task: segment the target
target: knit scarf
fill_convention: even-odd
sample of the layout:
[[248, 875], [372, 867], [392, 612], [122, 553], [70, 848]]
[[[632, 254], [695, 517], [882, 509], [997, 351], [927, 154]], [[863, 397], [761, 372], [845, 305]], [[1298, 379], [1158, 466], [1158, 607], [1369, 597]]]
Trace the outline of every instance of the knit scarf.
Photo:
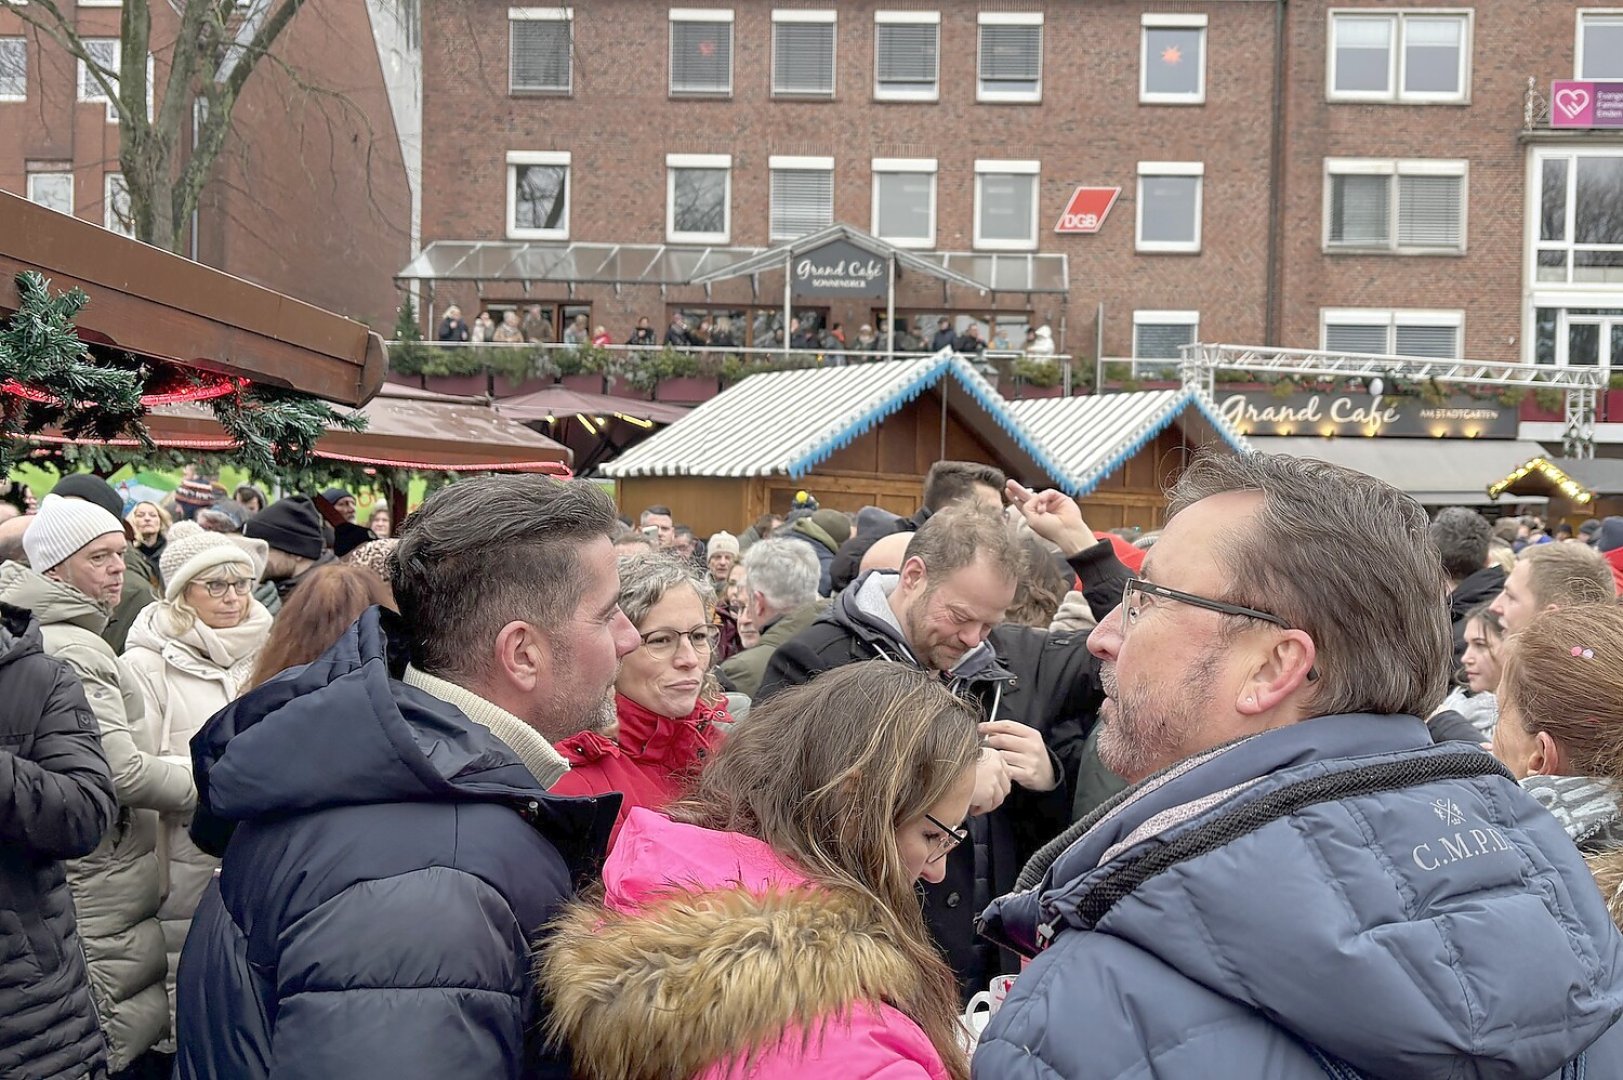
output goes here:
[[250, 676], [271, 629], [274, 617], [260, 602], [250, 599], [247, 617], [235, 627], [213, 628], [194, 617], [191, 627], [183, 633], [176, 631], [173, 611], [166, 602], [154, 604], [154, 630], [202, 662], [223, 672], [231, 695], [235, 697]]

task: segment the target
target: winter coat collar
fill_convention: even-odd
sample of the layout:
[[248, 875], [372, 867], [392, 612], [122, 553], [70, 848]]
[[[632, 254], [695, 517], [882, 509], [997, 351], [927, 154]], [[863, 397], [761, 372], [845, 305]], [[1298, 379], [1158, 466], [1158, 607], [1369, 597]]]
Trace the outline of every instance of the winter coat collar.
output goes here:
[[1494, 596], [1503, 589], [1507, 574], [1501, 567], [1495, 565], [1480, 569], [1461, 581], [1450, 595], [1451, 617], [1456, 620], [1463, 618], [1471, 609]]
[[1616, 781], [1601, 777], [1533, 775], [1522, 780], [1520, 786], [1555, 816], [1579, 850], [1592, 854], [1623, 845], [1623, 792]]
[[28, 611], [10, 604], [0, 603], [0, 667], [28, 655], [42, 651], [42, 636], [39, 624]]
[[70, 624], [99, 636], [106, 627], [111, 613], [109, 608], [94, 601], [73, 587], [16, 562], [7, 562], [0, 566], [0, 595], [6, 603], [31, 611], [42, 625]]
[[919, 972], [880, 931], [865, 901], [842, 892], [813, 886], [759, 840], [676, 823], [642, 808], [634, 808], [604, 869], [606, 902], [574, 905], [554, 927], [543, 952], [538, 981], [549, 1005], [551, 1033], [570, 1045], [580, 1075], [645, 1080], [696, 1076], [711, 1066], [772, 1046], [788, 1028], [814, 1033], [855, 1004], [911, 999], [919, 993]]
[[[879, 659], [893, 660], [920, 666], [889, 603], [889, 597], [899, 583], [900, 575], [893, 571], [873, 570], [859, 578], [836, 599], [830, 612], [823, 617], [844, 628], [873, 650]], [[988, 639], [966, 653], [947, 675], [950, 679], [968, 684], [1008, 680], [1012, 674], [1002, 665]]]
[[696, 752], [704, 743], [704, 736], [717, 723], [731, 724], [732, 720], [723, 701], [714, 706], [699, 702], [686, 717], [669, 717], [647, 708], [618, 692], [615, 698], [618, 727], [613, 739], [596, 733], [584, 732], [560, 743], [560, 749], [571, 764], [585, 763], [612, 756], [675, 768], [688, 766], [695, 761]]
[[402, 678], [405, 684], [423, 691], [461, 711], [466, 717], [488, 729], [514, 751], [544, 788], [549, 788], [567, 771], [568, 765], [540, 733], [509, 712], [465, 688], [422, 671], [408, 664]]
[[247, 680], [271, 629], [273, 617], [261, 603], [250, 598], [248, 617], [238, 626], [221, 630], [210, 628], [197, 619], [183, 634], [173, 633], [171, 606], [162, 601], [147, 605], [137, 615], [127, 638], [127, 647], [147, 649], [160, 655], [167, 664], [189, 675], [224, 683], [233, 697]]

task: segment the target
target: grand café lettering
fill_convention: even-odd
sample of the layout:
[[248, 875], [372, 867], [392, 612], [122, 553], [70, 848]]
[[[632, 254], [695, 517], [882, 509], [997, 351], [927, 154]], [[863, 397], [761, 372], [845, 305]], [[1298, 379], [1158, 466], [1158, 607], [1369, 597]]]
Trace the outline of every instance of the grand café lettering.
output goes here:
[[1440, 403], [1419, 398], [1360, 394], [1298, 394], [1282, 399], [1255, 393], [1233, 393], [1218, 404], [1223, 418], [1243, 433], [1253, 435], [1458, 437], [1465, 438], [1515, 438], [1517, 434], [1517, 411], [1496, 401], [1457, 396]]

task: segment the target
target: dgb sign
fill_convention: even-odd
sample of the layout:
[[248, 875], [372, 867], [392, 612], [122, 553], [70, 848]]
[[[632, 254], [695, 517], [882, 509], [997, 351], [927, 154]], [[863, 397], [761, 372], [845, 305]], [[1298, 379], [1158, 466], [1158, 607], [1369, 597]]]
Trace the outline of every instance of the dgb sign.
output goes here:
[[1069, 200], [1054, 231], [1063, 234], [1093, 234], [1099, 232], [1121, 191], [1121, 187], [1077, 187]]

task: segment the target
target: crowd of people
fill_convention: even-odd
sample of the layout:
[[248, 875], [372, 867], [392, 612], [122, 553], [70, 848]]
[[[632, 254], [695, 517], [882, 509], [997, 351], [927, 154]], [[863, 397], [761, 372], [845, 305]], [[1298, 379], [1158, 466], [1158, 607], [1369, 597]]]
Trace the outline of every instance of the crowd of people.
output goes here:
[[625, 516], [596, 484], [530, 476], [468, 478], [437, 491], [399, 524], [357, 521], [357, 499], [342, 488], [272, 500], [189, 476], [172, 506], [124, 504], [105, 480], [68, 476], [29, 513], [0, 522], [0, 874], [16, 917], [0, 923], [0, 1075], [35, 1077], [666, 1077], [1623, 1076], [1623, 576], [1623, 517], [1563, 528], [1451, 507], [1434, 516], [1379, 479], [1285, 455], [1197, 457], [1175, 483], [1165, 527], [1147, 536], [1094, 532], [1075, 501], [974, 462], [937, 462], [915, 513], [835, 509], [800, 491], [786, 511], [701, 538], [663, 505]]

